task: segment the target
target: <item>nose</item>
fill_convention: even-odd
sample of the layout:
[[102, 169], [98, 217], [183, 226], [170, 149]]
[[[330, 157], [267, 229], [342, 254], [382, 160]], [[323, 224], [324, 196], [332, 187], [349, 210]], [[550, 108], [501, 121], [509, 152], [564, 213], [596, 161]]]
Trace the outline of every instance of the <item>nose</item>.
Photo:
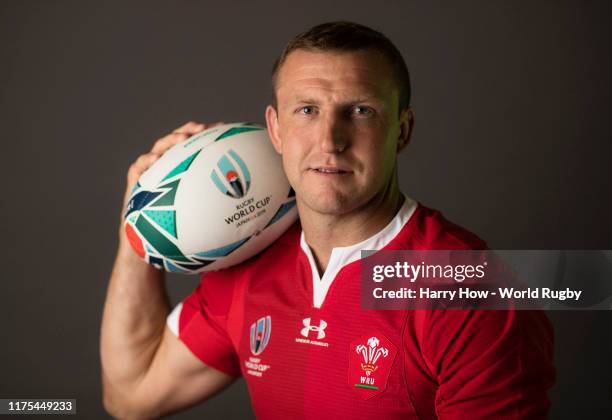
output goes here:
[[331, 115], [327, 115], [326, 117], [320, 119], [319, 133], [318, 134], [320, 150], [325, 153], [329, 153], [334, 154], [343, 152], [349, 146], [349, 136], [347, 130], [342, 120], [341, 116]]

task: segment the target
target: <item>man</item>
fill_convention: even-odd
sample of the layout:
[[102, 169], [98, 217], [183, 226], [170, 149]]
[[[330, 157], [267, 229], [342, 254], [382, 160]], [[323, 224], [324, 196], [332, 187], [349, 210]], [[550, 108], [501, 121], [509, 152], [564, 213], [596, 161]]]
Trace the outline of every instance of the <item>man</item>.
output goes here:
[[[359, 306], [359, 257], [361, 249], [480, 249], [486, 246], [480, 239], [398, 191], [396, 155], [408, 144], [413, 127], [408, 72], [399, 52], [382, 34], [357, 24], [337, 22], [317, 26], [291, 40], [275, 66], [273, 76], [275, 103], [266, 108], [266, 120], [273, 145], [282, 156], [287, 177], [295, 191], [300, 220], [262, 254], [238, 266], [205, 275], [196, 290], [170, 313], [161, 273], [136, 258], [121, 231], [118, 256], [111, 277], [102, 325], [101, 348], [105, 408], [117, 418], [155, 417], [205, 401], [241, 375], [246, 378], [255, 412], [261, 418], [343, 417], [364, 418], [527, 418], [546, 416], [549, 403], [545, 392], [554, 379], [551, 326], [541, 313], [502, 311], [364, 311]], [[126, 197], [140, 174], [170, 146], [207, 127], [190, 122], [159, 141], [129, 168]]]

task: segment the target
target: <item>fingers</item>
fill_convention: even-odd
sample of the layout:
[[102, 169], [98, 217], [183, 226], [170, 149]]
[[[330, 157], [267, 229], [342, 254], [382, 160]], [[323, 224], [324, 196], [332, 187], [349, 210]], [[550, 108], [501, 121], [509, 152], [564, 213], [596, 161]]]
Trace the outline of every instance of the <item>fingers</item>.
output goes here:
[[185, 140], [191, 136], [191, 134], [184, 133], [178, 132], [173, 132], [157, 140], [154, 144], [150, 152], [161, 156], [164, 153], [170, 148], [176, 144], [181, 142]]
[[220, 125], [225, 124], [222, 122], [209, 123], [207, 124], [190, 121], [177, 128], [172, 132], [156, 141], [149, 152], [138, 157], [128, 169], [126, 195], [130, 192], [142, 174], [154, 163], [169, 149], [175, 145], [184, 141], [190, 137], [204, 130]]
[[206, 124], [194, 122], [191, 121], [174, 130], [173, 132], [157, 140], [151, 150], [152, 153], [161, 154], [165, 153], [171, 147], [204, 130], [220, 125], [225, 124], [222, 122], [218, 122]]
[[189, 121], [183, 125], [173, 130], [173, 133], [183, 133], [191, 135], [193, 135], [205, 129], [206, 125], [205, 124], [191, 121]]
[[189, 135], [193, 135], [198, 133], [206, 129], [217, 126], [223, 124], [223, 122], [208, 123], [208, 124], [190, 121], [178, 128], [172, 131], [175, 133], [184, 133]]
[[149, 152], [138, 157], [132, 164], [129, 168], [127, 173], [128, 183], [128, 190], [130, 190], [144, 172], [156, 161], [162, 156], [158, 153]]

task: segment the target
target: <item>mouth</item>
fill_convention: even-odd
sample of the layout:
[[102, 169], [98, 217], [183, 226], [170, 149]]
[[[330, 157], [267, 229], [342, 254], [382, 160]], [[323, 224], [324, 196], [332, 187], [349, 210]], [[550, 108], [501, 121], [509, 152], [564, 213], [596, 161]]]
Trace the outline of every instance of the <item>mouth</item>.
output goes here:
[[309, 169], [312, 171], [318, 174], [325, 175], [345, 175], [350, 173], [350, 171], [348, 171], [342, 168], [334, 167], [316, 167]]

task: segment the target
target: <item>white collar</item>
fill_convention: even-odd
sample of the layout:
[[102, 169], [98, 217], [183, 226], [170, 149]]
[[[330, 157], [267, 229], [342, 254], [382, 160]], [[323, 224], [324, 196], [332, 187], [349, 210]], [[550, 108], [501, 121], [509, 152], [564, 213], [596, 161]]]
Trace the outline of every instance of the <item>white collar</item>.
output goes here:
[[392, 239], [396, 237], [415, 211], [417, 204], [412, 198], [405, 197], [404, 203], [398, 212], [390, 222], [379, 232], [359, 243], [343, 247], [337, 247], [332, 249], [330, 259], [322, 278], [320, 278], [316, 264], [311, 250], [309, 246], [306, 242], [303, 230], [301, 231], [300, 243], [302, 249], [306, 255], [311, 267], [313, 291], [313, 304], [315, 308], [320, 308], [335, 277], [342, 268], [360, 258], [362, 250], [379, 250], [385, 247]]

